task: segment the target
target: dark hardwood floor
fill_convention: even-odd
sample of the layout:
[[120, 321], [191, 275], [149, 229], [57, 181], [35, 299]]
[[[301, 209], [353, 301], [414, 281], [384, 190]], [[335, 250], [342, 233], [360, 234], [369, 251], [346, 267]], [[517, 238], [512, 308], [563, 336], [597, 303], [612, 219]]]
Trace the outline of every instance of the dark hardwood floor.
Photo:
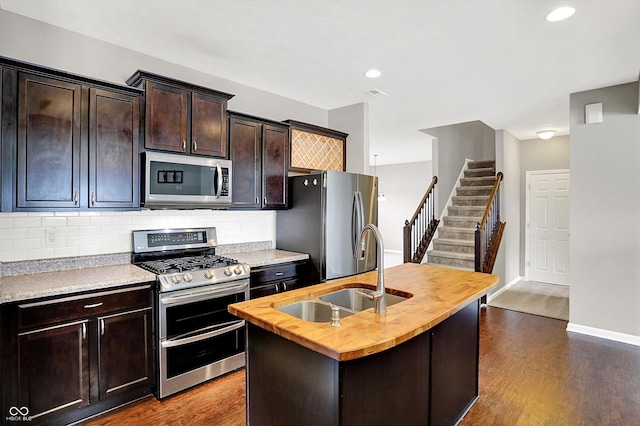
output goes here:
[[[482, 310], [481, 325], [479, 398], [460, 425], [640, 425], [640, 347], [595, 338], [565, 331], [567, 322], [496, 308], [489, 307]], [[245, 370], [240, 370], [161, 401], [149, 398], [83, 423], [88, 426], [103, 425], [121, 426], [136, 425], [245, 425]]]

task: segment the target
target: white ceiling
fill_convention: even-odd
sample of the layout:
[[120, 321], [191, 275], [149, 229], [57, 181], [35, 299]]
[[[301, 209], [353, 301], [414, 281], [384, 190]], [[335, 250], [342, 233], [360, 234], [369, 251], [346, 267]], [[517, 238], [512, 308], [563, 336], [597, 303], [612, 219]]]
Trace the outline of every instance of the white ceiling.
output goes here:
[[[505, 129], [521, 140], [536, 138], [535, 131], [553, 127], [561, 136], [569, 133], [569, 93], [639, 80], [640, 62], [640, 0], [193, 0], [0, 0], [1, 8], [159, 58], [329, 110], [361, 102], [370, 103], [370, 154], [377, 154], [377, 165], [426, 160], [431, 158], [430, 138], [418, 130], [479, 119], [494, 129]], [[544, 19], [548, 12], [560, 4], [576, 7], [576, 14], [566, 21], [551, 23]], [[381, 70], [382, 76], [374, 81], [362, 75], [369, 67]], [[364, 92], [373, 88], [389, 94], [377, 99]]]

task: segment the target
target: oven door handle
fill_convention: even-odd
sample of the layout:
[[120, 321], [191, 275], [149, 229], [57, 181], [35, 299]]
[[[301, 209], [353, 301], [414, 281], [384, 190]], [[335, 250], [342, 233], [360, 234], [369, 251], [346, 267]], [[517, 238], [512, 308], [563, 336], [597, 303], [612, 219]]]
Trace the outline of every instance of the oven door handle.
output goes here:
[[230, 325], [225, 327], [208, 332], [195, 335], [185, 338], [177, 339], [173, 340], [169, 340], [161, 342], [161, 346], [164, 348], [174, 347], [203, 340], [221, 335], [241, 328], [245, 326], [245, 322], [246, 321], [242, 320], [238, 322], [234, 322]]
[[194, 291], [184, 295], [161, 297], [161, 303], [165, 305], [169, 305], [182, 303], [220, 297], [244, 291], [249, 286], [248, 282], [241, 285], [233, 284], [235, 285], [225, 286], [215, 290], [208, 289], [199, 291]]

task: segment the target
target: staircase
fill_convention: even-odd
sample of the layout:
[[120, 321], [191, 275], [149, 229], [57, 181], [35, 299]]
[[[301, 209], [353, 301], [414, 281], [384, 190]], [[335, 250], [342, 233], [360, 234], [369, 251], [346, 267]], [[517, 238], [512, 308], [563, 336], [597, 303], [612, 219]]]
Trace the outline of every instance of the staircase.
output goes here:
[[438, 237], [433, 240], [433, 249], [427, 252], [427, 263], [444, 267], [474, 271], [475, 265], [475, 232], [477, 224], [481, 222], [489, 201], [496, 179], [494, 161], [473, 161], [468, 163], [465, 171], [456, 190], [456, 195], [452, 197], [452, 205], [448, 207], [446, 216], [442, 218], [442, 223], [438, 229]]

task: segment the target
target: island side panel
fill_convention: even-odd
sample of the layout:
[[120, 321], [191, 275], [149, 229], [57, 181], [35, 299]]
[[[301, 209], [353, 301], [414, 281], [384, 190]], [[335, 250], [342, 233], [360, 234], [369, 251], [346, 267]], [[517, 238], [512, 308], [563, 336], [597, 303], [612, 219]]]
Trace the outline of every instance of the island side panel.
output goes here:
[[341, 402], [340, 411], [340, 425], [351, 426], [365, 426], [385, 424], [420, 425], [428, 425], [429, 403], [430, 333], [425, 332], [397, 346], [382, 352], [357, 359], [340, 363]]
[[338, 373], [338, 362], [251, 324], [247, 325], [247, 421], [250, 426], [275, 425], [296, 425], [321, 426], [338, 424], [338, 406], [339, 396]]
[[456, 424], [478, 398], [479, 327], [479, 301], [477, 300], [454, 315], [436, 326], [431, 333], [431, 402], [430, 425], [435, 426]]

